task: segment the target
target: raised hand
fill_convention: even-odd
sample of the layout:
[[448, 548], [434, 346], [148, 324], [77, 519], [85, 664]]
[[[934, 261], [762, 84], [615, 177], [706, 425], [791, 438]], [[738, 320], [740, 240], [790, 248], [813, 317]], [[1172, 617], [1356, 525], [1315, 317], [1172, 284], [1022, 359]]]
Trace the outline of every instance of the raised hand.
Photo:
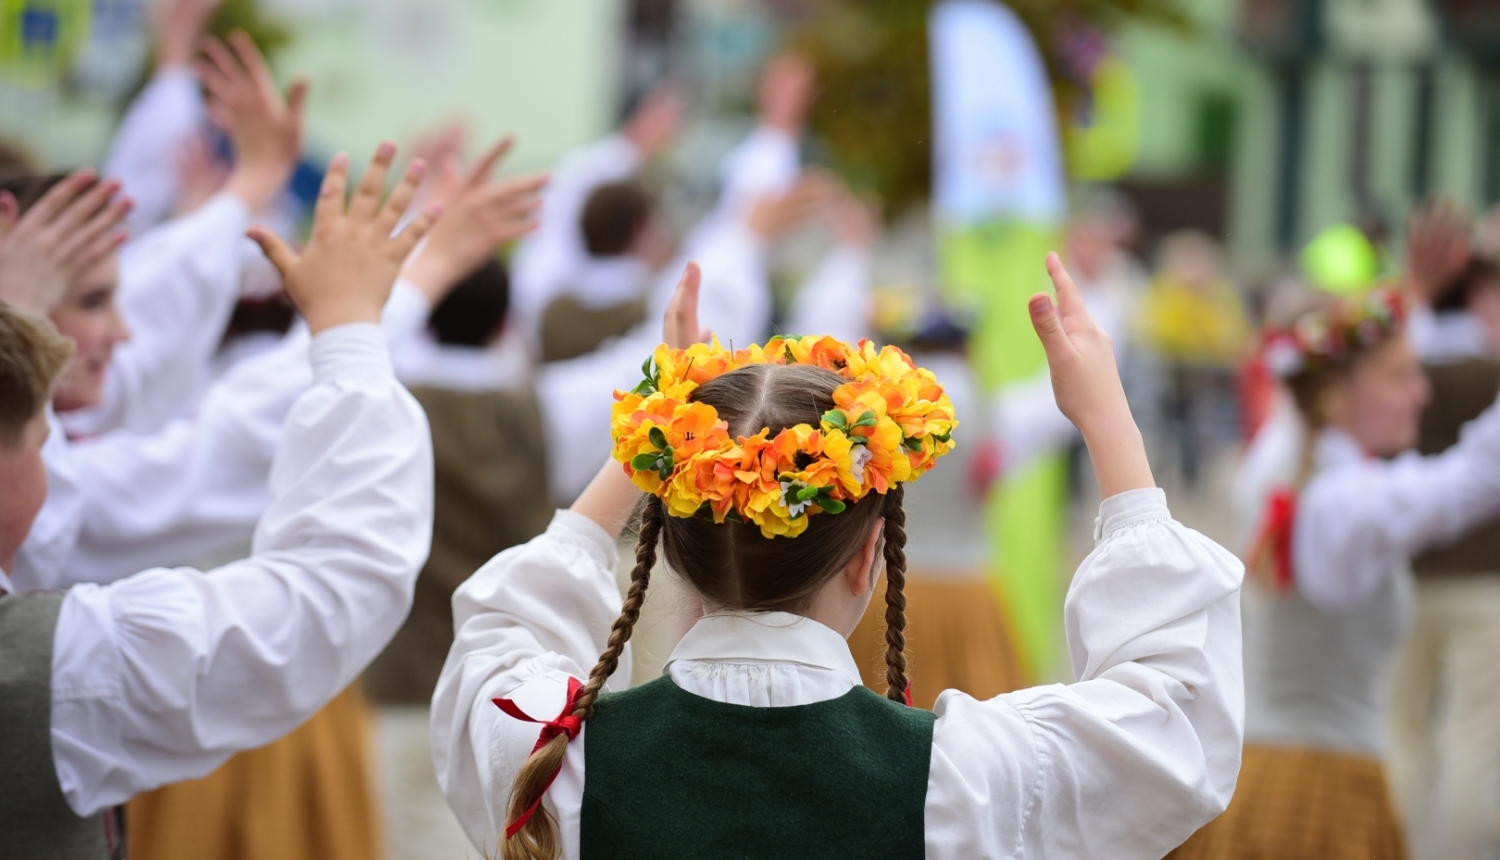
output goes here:
[[1089, 448], [1101, 494], [1106, 498], [1128, 490], [1155, 486], [1139, 430], [1134, 422], [1116, 366], [1112, 339], [1089, 314], [1080, 292], [1054, 252], [1045, 261], [1057, 294], [1056, 306], [1044, 292], [1031, 296], [1028, 306], [1032, 322], [1046, 353], [1056, 401], [1061, 412], [1080, 429]]
[[120, 225], [132, 206], [130, 199], [116, 196], [121, 184], [115, 181], [98, 182], [92, 170], [78, 170], [53, 186], [23, 215], [19, 215], [19, 202], [8, 192], [0, 194], [0, 300], [31, 313], [42, 315], [49, 313], [81, 277], [115, 251], [127, 237]]
[[281, 273], [289, 296], [301, 311], [314, 334], [338, 325], [360, 322], [378, 322], [398, 272], [415, 245], [427, 234], [438, 214], [438, 206], [430, 206], [397, 235], [392, 235], [425, 172], [426, 163], [415, 159], [382, 207], [381, 198], [396, 146], [382, 142], [346, 207], [345, 198], [349, 159], [342, 152], [331, 160], [317, 200], [310, 240], [300, 255], [267, 229], [256, 227], [247, 232]]
[[1470, 261], [1472, 218], [1467, 211], [1451, 200], [1439, 198], [1425, 203], [1412, 212], [1408, 222], [1406, 245], [1406, 278], [1410, 289], [1423, 301], [1431, 302], [1439, 299], [1439, 294]]
[[426, 243], [402, 273], [404, 278], [418, 287], [433, 305], [439, 302], [454, 286], [495, 253], [498, 247], [536, 229], [535, 215], [540, 205], [540, 192], [547, 179], [544, 175], [491, 180], [491, 176], [514, 143], [508, 136], [493, 145], [468, 172], [453, 182], [444, 183], [447, 188], [439, 199], [445, 213], [436, 222]]
[[807, 116], [815, 97], [816, 75], [811, 63], [804, 57], [795, 53], [784, 53], [772, 59], [762, 74], [758, 95], [759, 121], [766, 126], [799, 136], [805, 127]]
[[165, 0], [155, 4], [152, 24], [156, 45], [156, 60], [158, 68], [164, 68], [188, 65], [196, 52], [199, 40], [204, 32], [212, 15], [221, 0]]
[[284, 98], [256, 45], [242, 30], [229, 35], [229, 46], [212, 37], [204, 41], [204, 58], [197, 63], [198, 73], [208, 95], [208, 113], [212, 121], [228, 133], [234, 145], [236, 162], [225, 189], [243, 199], [253, 212], [263, 207], [285, 186], [300, 157], [303, 112], [307, 89], [306, 81], [294, 80]]
[[655, 86], [641, 101], [624, 125], [622, 132], [642, 154], [648, 157], [656, 154], [665, 149], [677, 135], [687, 103], [687, 93], [683, 87], [672, 81], [663, 81]]
[[752, 204], [748, 217], [748, 225], [752, 231], [764, 239], [775, 239], [800, 226], [810, 219], [838, 203], [843, 193], [842, 185], [828, 172], [817, 170], [803, 171], [796, 183], [783, 194], [763, 196]]
[[663, 320], [663, 342], [674, 349], [685, 349], [696, 343], [711, 341], [712, 332], [700, 326], [698, 312], [701, 283], [701, 270], [695, 262], [689, 262], [669, 304]]

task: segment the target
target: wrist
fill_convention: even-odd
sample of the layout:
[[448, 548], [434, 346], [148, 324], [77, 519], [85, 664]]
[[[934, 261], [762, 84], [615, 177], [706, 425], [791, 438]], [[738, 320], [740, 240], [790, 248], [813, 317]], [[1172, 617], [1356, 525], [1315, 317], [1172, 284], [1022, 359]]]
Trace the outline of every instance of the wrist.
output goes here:
[[400, 277], [416, 288], [431, 305], [435, 307], [462, 276], [444, 254], [434, 252], [430, 247], [420, 250], [417, 257], [410, 262], [402, 271]]
[[341, 302], [327, 305], [302, 309], [303, 316], [307, 323], [311, 334], [315, 336], [325, 331], [347, 325], [362, 323], [380, 324], [382, 308], [360, 302]]
[[280, 166], [275, 167], [243, 162], [233, 170], [225, 184], [223, 190], [240, 198], [253, 213], [258, 212], [265, 208], [284, 187], [290, 172], [287, 168]]

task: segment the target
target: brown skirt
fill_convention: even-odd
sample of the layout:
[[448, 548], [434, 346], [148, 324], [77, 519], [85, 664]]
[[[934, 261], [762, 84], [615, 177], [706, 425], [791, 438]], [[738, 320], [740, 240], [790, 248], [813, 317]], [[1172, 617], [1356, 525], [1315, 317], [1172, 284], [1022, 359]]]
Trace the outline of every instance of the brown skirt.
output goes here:
[[[984, 576], [960, 579], [924, 578], [918, 573], [908, 573], [905, 591], [907, 599], [906, 655], [914, 705], [930, 709], [941, 691], [955, 688], [982, 700], [1026, 686], [1015, 646], [994, 591]], [[869, 609], [848, 642], [866, 685], [882, 694], [886, 688], [885, 605], [885, 587], [883, 577]]]
[[206, 778], [171, 785], [137, 796], [128, 806], [126, 823], [131, 860], [367, 860], [384, 856], [375, 802], [370, 759], [370, 713], [356, 683], [290, 735], [265, 747], [238, 754]]
[[1186, 843], [1167, 856], [1172, 860], [1405, 860], [1406, 855], [1380, 762], [1366, 757], [1307, 749], [1246, 746], [1237, 789], [1226, 812], [1192, 836]]

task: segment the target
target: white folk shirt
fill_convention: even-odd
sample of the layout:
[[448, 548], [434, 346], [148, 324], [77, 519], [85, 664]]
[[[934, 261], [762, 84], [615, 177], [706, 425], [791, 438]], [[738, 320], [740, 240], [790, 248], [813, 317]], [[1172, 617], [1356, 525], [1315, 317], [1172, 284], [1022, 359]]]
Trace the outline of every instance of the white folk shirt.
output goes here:
[[[289, 410], [314, 382], [305, 326], [298, 325], [275, 349], [238, 364], [212, 386], [192, 415], [172, 420], [156, 432], [141, 435], [122, 430], [70, 442], [56, 425], [42, 451], [49, 479], [48, 497], [17, 558], [12, 577], [19, 590], [54, 590], [85, 582], [108, 583], [149, 567], [199, 563], [204, 559], [242, 552], [273, 497], [267, 480]], [[412, 288], [398, 285], [386, 306], [382, 326], [392, 340], [405, 340], [424, 323], [427, 304]]]
[[[925, 836], [928, 858], [1102, 857], [1156, 860], [1227, 806], [1239, 771], [1243, 708], [1238, 595], [1244, 569], [1229, 552], [1171, 519], [1161, 490], [1123, 493], [1101, 504], [1096, 547], [1077, 572], [1066, 599], [1066, 629], [1077, 683], [1034, 688], [980, 701], [951, 689], [939, 696], [926, 800]], [[569, 677], [585, 678], [603, 648], [622, 601], [615, 580], [616, 545], [602, 529], [577, 513], [559, 512], [545, 535], [498, 555], [458, 590], [454, 598], [456, 638], [433, 698], [433, 750], [439, 784], [475, 846], [495, 850], [513, 777], [538, 739], [537, 726], [507, 717], [490, 700], [510, 696], [529, 714], [548, 720], [561, 710]], [[843, 637], [809, 620], [775, 613], [742, 617], [712, 616], [699, 622], [673, 653], [667, 671], [682, 689], [718, 701], [766, 708], [836, 699], [860, 681]], [[545, 803], [560, 820], [563, 858], [578, 858], [580, 812], [585, 776], [585, 742], [572, 742]], [[630, 683], [628, 652], [609, 686], [619, 690]]]
[[182, 192], [181, 163], [191, 140], [207, 128], [207, 119], [202, 92], [196, 74], [186, 65], [159, 69], [132, 103], [120, 124], [105, 162], [104, 175], [121, 180], [124, 193], [135, 202], [126, 222], [133, 234], [138, 235], [170, 217]]
[[269, 477], [273, 499], [256, 529], [251, 557], [207, 572], [186, 568], [145, 570], [109, 585], [78, 585], [67, 591], [57, 623], [52, 664], [52, 748], [60, 784], [72, 811], [85, 816], [158, 786], [207, 775], [236, 751], [260, 747], [290, 732], [343, 690], [385, 646], [409, 610], [414, 581], [429, 551], [433, 510], [433, 466], [429, 431], [421, 408], [393, 378], [380, 329], [368, 324], [330, 329], [311, 341], [314, 383], [293, 406]]
[[[1465, 428], [1460, 442], [1441, 455], [1424, 457], [1411, 452], [1388, 462], [1369, 455], [1350, 434], [1338, 429], [1326, 429], [1316, 438], [1313, 475], [1298, 497], [1292, 544], [1295, 592], [1283, 595], [1254, 590], [1246, 603], [1246, 646], [1247, 736], [1254, 743], [1316, 747], [1378, 757], [1384, 748], [1390, 665], [1407, 623], [1412, 597], [1409, 557], [1457, 538], [1500, 512], [1500, 409], [1492, 407]], [[1244, 534], [1259, 533], [1268, 493], [1295, 478], [1303, 434], [1292, 413], [1282, 412], [1262, 428], [1244, 461], [1236, 492]]]

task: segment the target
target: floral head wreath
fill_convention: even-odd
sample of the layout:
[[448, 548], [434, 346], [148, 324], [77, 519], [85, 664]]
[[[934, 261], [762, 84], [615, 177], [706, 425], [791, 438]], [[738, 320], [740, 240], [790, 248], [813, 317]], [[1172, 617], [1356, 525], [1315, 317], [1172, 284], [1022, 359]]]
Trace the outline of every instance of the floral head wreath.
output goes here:
[[1387, 339], [1401, 328], [1406, 318], [1405, 300], [1397, 290], [1382, 287], [1359, 297], [1342, 301], [1327, 309], [1305, 314], [1288, 328], [1271, 331], [1265, 338], [1263, 352], [1267, 365], [1279, 377], [1285, 379], [1303, 372], [1312, 372], [1341, 364], [1356, 350], [1375, 346]]
[[[896, 484], [916, 480], [954, 447], [952, 432], [957, 425], [950, 400], [932, 373], [916, 366], [908, 355], [892, 345], [879, 349], [866, 340], [852, 347], [829, 337], [775, 337], [762, 346], [730, 352], [716, 341], [680, 350], [661, 345], [642, 367], [646, 379], [631, 392], [616, 391], [612, 422], [613, 454], [638, 488], [661, 497], [669, 514], [680, 518], [711, 517], [714, 522], [754, 522], [765, 537], [796, 537], [806, 529], [810, 513], [837, 514], [872, 491], [882, 494]], [[802, 423], [770, 436], [769, 429], [732, 439], [714, 407], [689, 398], [700, 385], [731, 371], [754, 364], [809, 365], [829, 370], [849, 380], [833, 391], [834, 408], [823, 414], [817, 427]]]

